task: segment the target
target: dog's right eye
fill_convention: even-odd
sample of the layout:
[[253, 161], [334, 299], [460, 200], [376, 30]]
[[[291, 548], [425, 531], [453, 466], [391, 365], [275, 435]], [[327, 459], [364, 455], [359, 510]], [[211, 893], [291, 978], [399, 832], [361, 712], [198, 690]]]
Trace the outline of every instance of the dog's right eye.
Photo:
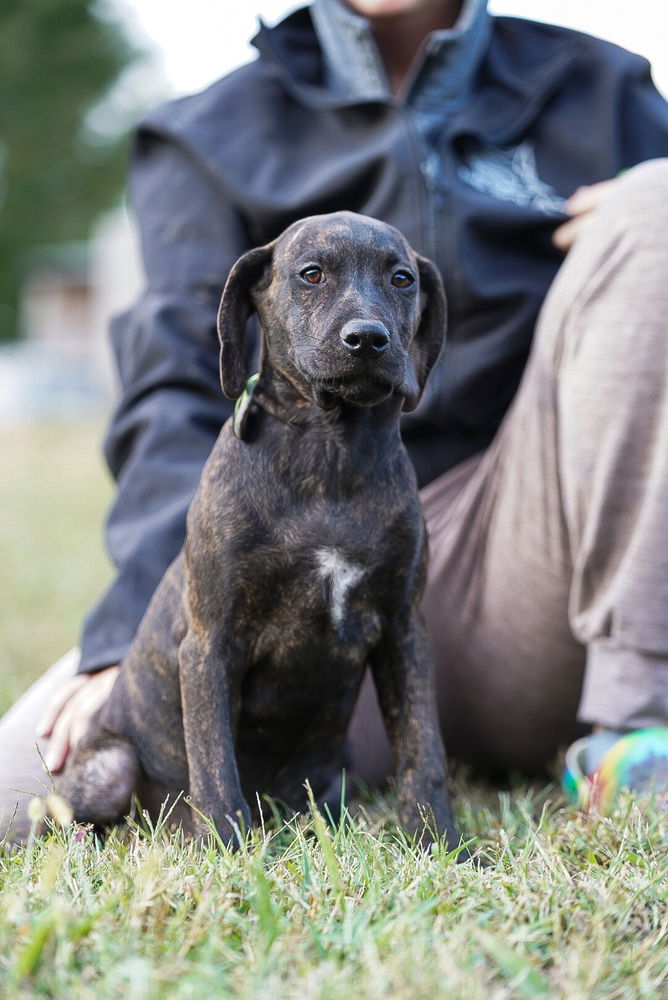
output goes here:
[[300, 277], [309, 284], [319, 284], [323, 279], [323, 273], [320, 267], [314, 266], [310, 266], [300, 271]]
[[413, 285], [416, 282], [413, 276], [409, 271], [401, 269], [395, 272], [391, 280], [392, 285], [398, 288], [407, 288]]

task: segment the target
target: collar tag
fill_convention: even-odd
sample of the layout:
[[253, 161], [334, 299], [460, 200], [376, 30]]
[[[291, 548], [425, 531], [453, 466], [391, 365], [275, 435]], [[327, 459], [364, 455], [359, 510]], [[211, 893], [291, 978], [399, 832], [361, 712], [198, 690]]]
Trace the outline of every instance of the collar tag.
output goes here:
[[248, 379], [244, 390], [235, 402], [232, 423], [233, 432], [238, 439], [243, 440], [248, 416], [254, 391], [259, 381], [260, 373], [256, 373]]

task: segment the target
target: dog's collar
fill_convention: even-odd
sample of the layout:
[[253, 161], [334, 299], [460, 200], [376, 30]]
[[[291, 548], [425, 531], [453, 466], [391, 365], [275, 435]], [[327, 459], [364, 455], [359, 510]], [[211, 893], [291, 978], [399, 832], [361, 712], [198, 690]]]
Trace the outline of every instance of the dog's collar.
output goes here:
[[302, 429], [309, 421], [299, 419], [294, 415], [286, 417], [274, 399], [265, 392], [259, 384], [260, 380], [260, 372], [253, 375], [248, 379], [244, 390], [235, 402], [232, 423], [233, 432], [239, 440], [244, 440], [248, 418], [254, 406], [258, 406], [264, 410], [276, 419], [294, 429]]
[[254, 374], [247, 380], [246, 385], [242, 393], [235, 402], [233, 414], [233, 421], [232, 425], [234, 434], [238, 439], [243, 440], [249, 413], [253, 398], [260, 376], [259, 372]]

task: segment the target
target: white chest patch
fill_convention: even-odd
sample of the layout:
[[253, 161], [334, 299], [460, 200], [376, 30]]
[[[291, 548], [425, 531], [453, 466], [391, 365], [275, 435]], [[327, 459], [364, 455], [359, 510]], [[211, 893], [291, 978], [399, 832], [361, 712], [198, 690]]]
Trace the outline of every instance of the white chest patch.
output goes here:
[[347, 596], [350, 589], [360, 582], [366, 572], [364, 568], [349, 562], [335, 548], [322, 548], [315, 551], [319, 575], [329, 584], [330, 602], [330, 617], [335, 627], [340, 625], [344, 620]]

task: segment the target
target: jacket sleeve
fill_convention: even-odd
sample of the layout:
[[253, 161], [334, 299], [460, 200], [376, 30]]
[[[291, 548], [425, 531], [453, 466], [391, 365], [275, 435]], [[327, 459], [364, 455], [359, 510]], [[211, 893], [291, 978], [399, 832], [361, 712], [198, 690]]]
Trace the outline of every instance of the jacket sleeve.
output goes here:
[[136, 306], [113, 321], [111, 337], [120, 379], [121, 396], [105, 444], [105, 454], [118, 489], [107, 523], [107, 543], [118, 572], [114, 582], [86, 619], [82, 638], [80, 672], [89, 672], [120, 661], [127, 649], [154, 590], [183, 543], [186, 513], [204, 463], [231, 408], [220, 389], [216, 313], [224, 281], [234, 260], [249, 247], [245, 227], [216, 180], [174, 140], [144, 127], [137, 135], [131, 184], [141, 240], [146, 280], [145, 292]]

